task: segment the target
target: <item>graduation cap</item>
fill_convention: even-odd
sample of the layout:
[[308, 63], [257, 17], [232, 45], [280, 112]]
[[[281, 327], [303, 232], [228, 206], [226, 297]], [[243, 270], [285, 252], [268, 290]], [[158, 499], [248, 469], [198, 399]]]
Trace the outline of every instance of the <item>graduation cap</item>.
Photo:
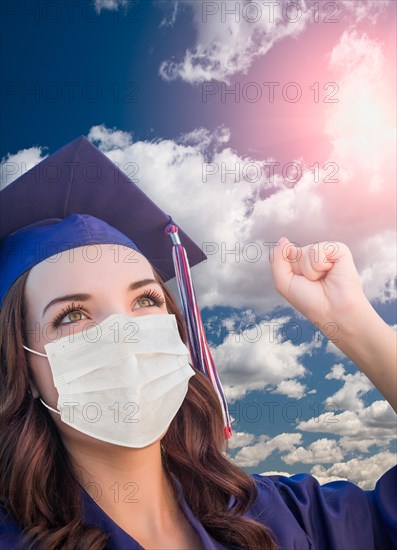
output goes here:
[[10, 184], [0, 194], [0, 308], [9, 289], [19, 276], [47, 258], [63, 251], [90, 244], [118, 244], [130, 247], [141, 253], [155, 268], [165, 282], [176, 277], [188, 334], [189, 350], [194, 366], [209, 377], [217, 393], [222, 407], [226, 440], [232, 435], [231, 424], [225, 397], [207, 341], [191, 278], [190, 268], [204, 260], [206, 256], [198, 245], [164, 212], [115, 164], [86, 138], [81, 136], [49, 156]]

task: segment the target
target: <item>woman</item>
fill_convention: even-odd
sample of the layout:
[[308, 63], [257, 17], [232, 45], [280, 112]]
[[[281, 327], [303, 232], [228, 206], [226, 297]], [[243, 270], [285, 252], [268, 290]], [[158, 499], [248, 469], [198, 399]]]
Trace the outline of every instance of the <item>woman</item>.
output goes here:
[[[104, 187], [96, 186], [94, 198], [103, 204], [95, 211], [81, 199], [92, 180], [76, 170], [52, 194], [51, 208], [45, 208], [32, 226], [32, 212], [38, 212], [52, 188], [46, 186], [44, 171], [35, 166], [37, 189], [17, 180], [3, 192], [2, 209], [8, 215], [2, 249], [1, 365], [0, 392], [2, 427], [0, 458], [2, 507], [1, 511], [0, 548], [21, 548], [23, 532], [26, 547], [50, 549], [166, 549], [248, 548], [253, 549], [367, 549], [392, 547], [397, 528], [395, 497], [396, 466], [383, 476], [374, 491], [365, 492], [349, 482], [335, 482], [320, 487], [314, 478], [306, 474], [291, 477], [247, 475], [225, 456], [225, 417], [215, 382], [188, 361], [185, 321], [164, 282], [170, 276], [156, 249], [159, 229], [147, 243], [140, 239], [138, 225], [124, 233], [106, 223], [104, 211], [114, 203], [105, 196], [109, 188], [118, 207], [117, 216], [124, 221], [128, 215], [121, 212], [127, 191], [109, 183], [109, 171], [115, 167], [85, 139], [79, 139], [49, 158], [66, 166], [95, 160], [106, 180]], [[337, 326], [337, 346], [358, 365], [396, 410], [395, 332], [377, 315], [365, 297], [349, 250], [343, 243], [320, 243], [316, 258], [307, 246], [298, 250], [283, 238], [269, 258], [277, 291], [326, 334], [328, 322]], [[27, 262], [7, 249], [14, 232], [30, 258]], [[30, 250], [33, 235], [37, 243], [55, 243], [56, 253]], [[17, 232], [10, 211], [17, 204], [21, 218]], [[128, 219], [137, 215], [142, 203], [129, 203]], [[59, 246], [61, 231], [68, 234], [69, 244]], [[33, 202], [20, 214], [28, 194]], [[80, 202], [71, 206], [75, 189]], [[197, 250], [186, 240], [193, 257]]]

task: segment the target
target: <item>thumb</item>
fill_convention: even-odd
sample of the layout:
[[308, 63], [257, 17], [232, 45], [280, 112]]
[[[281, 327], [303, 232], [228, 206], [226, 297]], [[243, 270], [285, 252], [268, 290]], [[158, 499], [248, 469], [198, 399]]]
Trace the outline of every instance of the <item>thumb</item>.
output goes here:
[[274, 260], [271, 264], [271, 268], [276, 290], [280, 293], [285, 296], [289, 287], [291, 281], [294, 274], [290, 261], [288, 259], [288, 251], [292, 245], [287, 237], [283, 237], [279, 240], [279, 244], [274, 248]]

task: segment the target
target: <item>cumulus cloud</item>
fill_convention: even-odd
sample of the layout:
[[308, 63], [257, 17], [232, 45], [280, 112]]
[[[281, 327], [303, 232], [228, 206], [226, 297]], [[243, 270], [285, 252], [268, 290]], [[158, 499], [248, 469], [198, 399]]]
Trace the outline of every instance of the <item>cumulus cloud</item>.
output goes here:
[[[262, 436], [260, 441], [253, 445], [243, 448], [236, 456], [234, 460], [240, 467], [253, 467], [276, 451], [282, 452], [288, 449], [289, 453], [281, 457], [287, 464], [303, 463], [308, 464], [315, 463], [309, 472], [321, 485], [335, 481], [346, 480], [356, 484], [364, 490], [370, 490], [374, 488], [377, 481], [384, 473], [396, 464], [396, 455], [388, 451], [382, 451], [368, 457], [356, 457], [344, 462], [344, 451], [338, 445], [337, 441], [324, 438], [312, 443], [307, 449], [299, 445], [302, 440], [295, 434], [281, 434], [273, 438]], [[274, 471], [264, 471], [259, 475], [268, 476], [282, 476], [289, 477], [293, 474], [283, 471]], [[331, 466], [323, 466], [332, 462]]]
[[2, 160], [0, 166], [0, 191], [17, 178], [33, 167], [46, 157], [43, 147], [32, 147], [30, 148], [23, 149], [14, 154], [8, 154]]
[[390, 0], [342, 0], [337, 4], [343, 9], [342, 11], [345, 19], [353, 17], [354, 20], [358, 23], [368, 18], [374, 25], [380, 16], [384, 14], [386, 9], [390, 3]]
[[285, 324], [285, 317], [268, 320], [263, 320], [250, 325], [244, 331], [236, 331], [230, 325], [228, 334], [220, 345], [212, 349], [212, 353], [219, 372], [222, 378], [222, 383], [226, 397], [230, 404], [242, 398], [251, 391], [266, 389], [271, 392], [286, 395], [290, 397], [301, 398], [306, 390], [306, 386], [295, 379], [305, 376], [306, 372], [301, 360], [305, 354], [311, 353], [315, 346], [313, 342], [294, 344], [289, 340], [283, 340], [282, 329]]
[[316, 465], [311, 469], [311, 473], [319, 480], [320, 484], [327, 483], [336, 479], [346, 479], [356, 484], [364, 490], [372, 490], [380, 476], [396, 464], [396, 455], [390, 452], [384, 451], [365, 458], [354, 458], [346, 462], [339, 462], [327, 468], [320, 465]]
[[166, 13], [159, 25], [159, 28], [166, 27], [173, 27], [177, 18], [178, 10], [180, 4], [179, 4], [178, 0], [171, 2], [168, 0], [153, 0], [153, 3], [165, 11]]
[[[333, 146], [332, 157], [341, 169], [339, 183], [331, 189], [329, 185], [322, 189], [323, 214], [329, 223], [347, 228], [348, 223], [351, 227], [349, 237], [355, 242], [354, 259], [361, 274], [365, 290], [371, 298], [378, 294], [379, 286], [388, 288], [385, 298], [390, 299], [393, 295], [387, 296], [387, 292], [392, 293], [395, 286], [396, 236], [395, 223], [391, 223], [395, 216], [396, 191], [394, 183], [396, 176], [395, 142], [396, 138], [395, 118], [392, 105], [388, 99], [387, 68], [382, 43], [354, 30], [345, 31], [329, 56], [330, 75], [339, 80], [338, 102], [326, 108], [326, 122], [324, 130]], [[362, 220], [368, 223], [364, 232]], [[383, 219], [373, 213], [382, 212]]]
[[276, 387], [273, 391], [273, 393], [277, 393], [291, 398], [300, 399], [304, 397], [306, 393], [307, 386], [296, 380], [290, 379], [286, 380], [282, 380]]
[[192, 11], [193, 21], [197, 34], [196, 45], [191, 49], [187, 49], [183, 59], [177, 60], [169, 60], [162, 62], [159, 71], [163, 79], [170, 80], [181, 79], [192, 84], [214, 79], [229, 82], [232, 75], [241, 71], [246, 74], [254, 59], [265, 54], [279, 41], [286, 37], [296, 37], [303, 31], [310, 17], [310, 12], [301, 9], [305, 6], [305, 0], [297, 0], [300, 13], [288, 16], [295, 20], [292, 24], [285, 15], [284, 0], [274, 7], [274, 13], [259, 3], [241, 2], [234, 2], [235, 14], [229, 13], [232, 8], [227, 2], [200, 2], [189, 0], [182, 0], [180, 3], [190, 7]]
[[88, 134], [87, 138], [91, 141], [102, 151], [108, 153], [115, 149], [124, 149], [130, 147], [132, 143], [132, 135], [128, 132], [115, 129], [117, 128], [110, 129], [102, 125], [96, 125], [91, 128]]
[[329, 340], [328, 340], [326, 344], [325, 351], [327, 353], [331, 353], [337, 357], [340, 358], [346, 358], [346, 356], [334, 343]]
[[[394, 454], [387, 451], [383, 451], [370, 457], [362, 458], [355, 458], [345, 462], [339, 462], [329, 467], [317, 464], [311, 468], [310, 473], [321, 485], [335, 481], [348, 481], [356, 484], [364, 490], [372, 490], [375, 486], [378, 479], [396, 463], [396, 458]], [[294, 474], [282, 471], [265, 471], [259, 475], [268, 476], [280, 476], [289, 477]]]
[[[358, 252], [360, 256], [365, 254], [371, 257], [372, 261], [371, 264], [364, 268], [361, 272], [361, 279], [364, 291], [368, 299], [375, 302], [385, 303], [397, 300], [397, 277], [392, 278], [392, 272], [396, 273], [396, 259], [394, 255], [390, 254], [390, 250], [396, 249], [396, 233], [393, 231], [387, 231], [368, 238], [360, 244]], [[390, 277], [387, 281], [379, 279], [378, 273], [387, 273]]]
[[289, 472], [279, 471], [267, 471], [263, 472], [259, 475], [268, 476], [276, 476], [274, 475], [280, 476], [289, 477], [294, 474], [287, 473]]
[[296, 445], [301, 444], [302, 435], [297, 433], [283, 433], [271, 438], [265, 435], [260, 436], [255, 444], [241, 448], [231, 460], [239, 467], [253, 467], [258, 465], [263, 460], [264, 460], [274, 452], [277, 451], [283, 452], [288, 451]]
[[307, 464], [320, 463], [332, 463], [343, 460], [344, 456], [344, 452], [338, 445], [337, 441], [333, 439], [321, 438], [312, 443], [306, 448], [301, 446], [293, 449], [291, 452], [281, 457], [284, 462], [288, 464], [294, 464], [298, 462]]
[[315, 416], [306, 421], [299, 422], [297, 426], [298, 430], [314, 433], [322, 433], [340, 436], [338, 443], [342, 448], [349, 452], [356, 451], [366, 452], [373, 446], [384, 447], [390, 444], [397, 436], [397, 421], [395, 412], [387, 401], [375, 401], [367, 407], [354, 411], [344, 411], [340, 413], [332, 411]]
[[335, 404], [340, 408], [350, 410], [350, 411], [363, 409], [364, 405], [361, 396], [371, 391], [374, 387], [370, 380], [361, 372], [357, 371], [353, 374], [347, 374], [343, 365], [341, 364], [337, 364], [332, 367], [330, 371], [325, 377], [325, 379], [329, 380], [333, 379], [343, 381], [343, 385], [336, 393], [326, 398], [326, 403]]
[[[174, 6], [171, 17], [162, 21], [162, 26], [174, 26], [177, 15], [177, 6], [186, 6], [192, 12], [192, 22], [196, 32], [195, 44], [186, 50], [183, 56], [163, 61], [160, 66], [159, 72], [163, 79], [168, 81], [178, 79], [194, 84], [214, 79], [230, 83], [231, 77], [239, 72], [246, 73], [256, 59], [265, 55], [281, 41], [287, 38], [297, 38], [313, 21], [312, 3], [305, 0], [297, 0], [293, 3], [288, 0], [282, 0], [272, 5], [246, 0], [228, 3], [222, 0], [216, 0], [212, 2], [203, 2], [195, 0], [180, 0]], [[345, 0], [338, 4], [337, 16], [352, 22], [368, 19], [374, 23], [390, 3], [386, 0]]]
[[244, 432], [233, 432], [233, 433], [231, 437], [228, 441], [228, 449], [231, 449], [230, 450], [239, 448], [244, 447], [250, 444], [254, 441], [255, 437], [253, 434], [251, 434]]
[[129, 0], [94, 0], [94, 5], [96, 10], [98, 14], [103, 10], [109, 10], [113, 11], [118, 10], [118, 9], [123, 7], [124, 8], [128, 6]]

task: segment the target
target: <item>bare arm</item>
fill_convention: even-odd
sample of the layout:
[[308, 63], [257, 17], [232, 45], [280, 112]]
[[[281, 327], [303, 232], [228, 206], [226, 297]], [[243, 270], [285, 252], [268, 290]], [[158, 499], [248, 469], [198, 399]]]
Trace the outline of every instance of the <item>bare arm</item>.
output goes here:
[[367, 300], [356, 306], [352, 311], [336, 321], [338, 329], [333, 340], [335, 344], [346, 356], [350, 358], [371, 381], [397, 413], [397, 333], [379, 316]]

